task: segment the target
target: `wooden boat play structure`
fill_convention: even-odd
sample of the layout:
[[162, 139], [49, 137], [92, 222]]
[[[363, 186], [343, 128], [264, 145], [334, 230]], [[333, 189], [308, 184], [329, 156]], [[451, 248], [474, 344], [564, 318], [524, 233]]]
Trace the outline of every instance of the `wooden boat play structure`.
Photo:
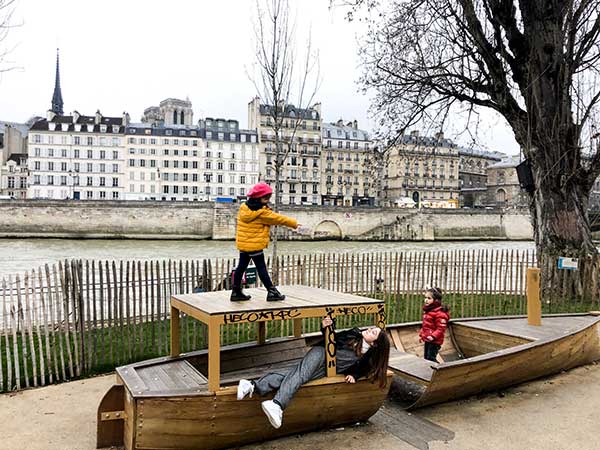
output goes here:
[[540, 279], [539, 269], [529, 268], [527, 274], [527, 317], [495, 317], [451, 320], [437, 362], [431, 362], [423, 359], [423, 344], [418, 342], [419, 323], [391, 325], [387, 328], [395, 348], [391, 351], [389, 367], [399, 378], [422, 385], [409, 407], [414, 408], [464, 397], [488, 391], [496, 390], [586, 364], [600, 359], [600, 313], [552, 315], [541, 318]]
[[[198, 294], [176, 295], [171, 298], [171, 356], [128, 365], [117, 368], [117, 382], [105, 395], [98, 409], [97, 447], [124, 445], [126, 449], [218, 449], [247, 444], [289, 434], [366, 420], [378, 410], [388, 393], [390, 381], [384, 389], [367, 380], [360, 380], [355, 384], [346, 384], [343, 377], [335, 374], [335, 349], [330, 330], [326, 330], [327, 377], [303, 385], [285, 412], [282, 428], [274, 429], [262, 412], [260, 403], [266, 399], [256, 396], [239, 401], [236, 397], [238, 380], [257, 378], [275, 369], [291, 365], [300, 360], [308, 349], [306, 340], [302, 335], [302, 318], [362, 314], [373, 314], [378, 326], [385, 327], [384, 303], [380, 300], [300, 286], [289, 286], [285, 288], [286, 300], [282, 302], [265, 302], [265, 289], [248, 289], [253, 298], [250, 302], [235, 303], [229, 302], [229, 292], [223, 291]], [[208, 349], [179, 355], [179, 321], [180, 311], [208, 325]], [[258, 328], [258, 342], [220, 347], [220, 326], [232, 323], [256, 323]], [[294, 337], [265, 341], [265, 321], [293, 319]]]
[[418, 342], [419, 323], [413, 323], [389, 326], [388, 331], [395, 346], [390, 355], [389, 368], [399, 377], [422, 386], [410, 407], [414, 408], [456, 399], [488, 391], [492, 391], [555, 373], [600, 359], [600, 316], [588, 314], [544, 316], [541, 326], [528, 325], [526, 317], [506, 317], [451, 320], [446, 333], [446, 339], [436, 363], [423, 359], [423, 344]]

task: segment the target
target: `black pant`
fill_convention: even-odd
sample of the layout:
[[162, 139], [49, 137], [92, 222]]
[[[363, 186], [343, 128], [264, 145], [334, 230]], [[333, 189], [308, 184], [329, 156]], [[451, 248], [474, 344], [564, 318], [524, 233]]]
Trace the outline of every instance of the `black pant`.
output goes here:
[[437, 362], [436, 358], [438, 353], [441, 346], [438, 344], [433, 343], [429, 342], [425, 342], [424, 347], [424, 358], [427, 360], [434, 361], [432, 362]]
[[247, 252], [240, 252], [239, 262], [234, 274], [233, 290], [240, 290], [243, 275], [251, 260], [254, 262], [260, 279], [263, 285], [268, 289], [274, 286], [269, 275], [266, 265], [263, 251], [249, 253]]

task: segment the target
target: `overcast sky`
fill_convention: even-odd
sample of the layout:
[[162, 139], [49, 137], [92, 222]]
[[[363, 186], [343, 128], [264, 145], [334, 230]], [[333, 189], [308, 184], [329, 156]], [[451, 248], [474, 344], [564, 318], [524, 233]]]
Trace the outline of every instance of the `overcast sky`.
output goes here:
[[[0, 120], [24, 121], [33, 115], [44, 115], [50, 106], [54, 84], [56, 48], [60, 46], [61, 80], [65, 114], [77, 110], [83, 114], [92, 114], [98, 109], [107, 116], [129, 112], [133, 121], [138, 121], [144, 109], [170, 97], [189, 99], [193, 102], [194, 120], [205, 117], [237, 119], [242, 127], [247, 127], [247, 104], [255, 94], [255, 89], [245, 72], [254, 59], [252, 19], [256, 4], [250, 0], [169, 0], [95, 0], [17, 0], [13, 23], [22, 25], [12, 30], [2, 46], [14, 48], [7, 59], [17, 69], [0, 75]], [[360, 93], [357, 81], [362, 71], [357, 55], [357, 39], [362, 31], [360, 24], [347, 22], [341, 9], [328, 10], [329, 0], [290, 0], [292, 7], [297, 11], [298, 45], [304, 42], [302, 35], [311, 25], [314, 45], [319, 50], [322, 82], [316, 98], [322, 103], [323, 120], [330, 122], [342, 118], [347, 121], [357, 119], [361, 128], [372, 132], [375, 121], [368, 116], [369, 98]], [[511, 132], [501, 119], [485, 113], [479, 132], [481, 148], [513, 154], [519, 152]], [[467, 135], [456, 137], [450, 128], [446, 133], [464, 145], [470, 144]]]

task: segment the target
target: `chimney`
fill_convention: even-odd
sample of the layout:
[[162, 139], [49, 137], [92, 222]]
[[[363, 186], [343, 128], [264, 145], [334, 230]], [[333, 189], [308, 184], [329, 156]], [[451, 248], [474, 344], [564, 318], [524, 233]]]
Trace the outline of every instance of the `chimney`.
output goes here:
[[356, 119], [353, 122], [353, 127], [354, 129], [358, 129], [358, 123]]
[[46, 117], [48, 122], [50, 122], [56, 117], [56, 113], [54, 111], [50, 110], [48, 110], [47, 113], [47, 117]]
[[321, 104], [319, 101], [312, 106], [312, 109], [316, 111], [320, 117], [321, 115]]
[[95, 116], [94, 124], [98, 125], [100, 124], [102, 119], [102, 115], [99, 110], [97, 110]]
[[72, 122], [73, 124], [77, 123], [78, 120], [80, 116], [80, 114], [79, 112], [75, 110], [72, 114]]
[[414, 137], [418, 137], [419, 135], [419, 130], [413, 130], [412, 132], [411, 130], [410, 136]]
[[122, 125], [125, 126], [129, 125], [130, 121], [130, 117], [128, 113], [124, 111], [122, 115]]

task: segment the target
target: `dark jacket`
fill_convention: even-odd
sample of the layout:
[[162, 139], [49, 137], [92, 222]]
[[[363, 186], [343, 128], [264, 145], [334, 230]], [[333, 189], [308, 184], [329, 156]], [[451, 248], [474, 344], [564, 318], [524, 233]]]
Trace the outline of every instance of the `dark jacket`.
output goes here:
[[[346, 349], [354, 352], [355, 350], [354, 344], [362, 345], [362, 333], [359, 328], [355, 328], [335, 333], [336, 350]], [[345, 375], [352, 375], [357, 380], [360, 378], [368, 376], [370, 369], [370, 360], [373, 353], [371, 348], [365, 354], [357, 357], [357, 361], [351, 366], [341, 373]], [[325, 337], [325, 329], [321, 328], [321, 331]], [[324, 345], [324, 341], [320, 341], [318, 345]]]
[[[440, 306], [424, 312], [422, 326], [419, 336], [423, 342], [430, 342], [441, 346], [443, 343], [445, 333], [449, 319], [449, 314]], [[432, 336], [434, 340], [427, 340], [428, 336]]]

